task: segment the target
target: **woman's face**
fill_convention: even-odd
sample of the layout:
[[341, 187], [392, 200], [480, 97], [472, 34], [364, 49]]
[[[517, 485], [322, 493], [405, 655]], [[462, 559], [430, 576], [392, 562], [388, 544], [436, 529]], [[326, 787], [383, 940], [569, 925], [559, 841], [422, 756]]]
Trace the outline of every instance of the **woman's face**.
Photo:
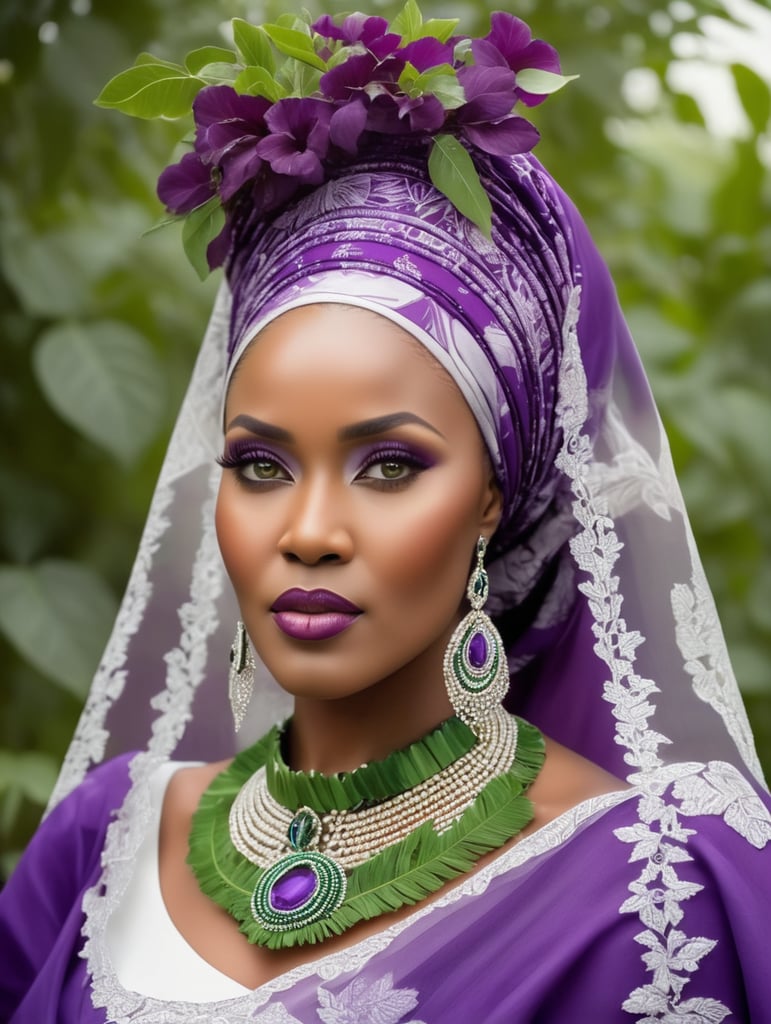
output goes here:
[[491, 535], [499, 518], [499, 497], [475, 422], [456, 385], [428, 353], [391, 321], [357, 308], [323, 304], [290, 311], [269, 325], [244, 355], [232, 381], [226, 403], [224, 465], [216, 516], [219, 543], [251, 640], [276, 680], [294, 696], [323, 699], [346, 697], [401, 674], [414, 674], [420, 685], [440, 685], [443, 650], [457, 622], [477, 537]]

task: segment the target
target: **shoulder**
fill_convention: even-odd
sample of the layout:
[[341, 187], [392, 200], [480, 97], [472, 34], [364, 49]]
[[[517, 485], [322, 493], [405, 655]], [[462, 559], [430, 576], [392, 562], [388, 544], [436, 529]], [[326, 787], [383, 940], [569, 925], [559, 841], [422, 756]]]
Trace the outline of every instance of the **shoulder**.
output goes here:
[[535, 815], [534, 825], [537, 829], [587, 800], [630, 788], [626, 783], [585, 758], [549, 738], [545, 738], [545, 758], [543, 767], [528, 791], [528, 796], [533, 803]]
[[173, 774], [167, 786], [163, 802], [162, 829], [171, 829], [175, 831], [183, 826], [186, 832], [192, 817], [198, 806], [202, 795], [217, 775], [221, 773], [229, 764], [229, 759], [218, 762], [182, 767]]

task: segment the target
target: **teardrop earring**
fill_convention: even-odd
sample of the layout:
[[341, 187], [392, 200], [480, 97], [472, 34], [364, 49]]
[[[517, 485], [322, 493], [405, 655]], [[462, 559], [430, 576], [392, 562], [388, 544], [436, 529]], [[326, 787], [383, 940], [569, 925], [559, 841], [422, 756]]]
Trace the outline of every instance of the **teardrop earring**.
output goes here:
[[239, 730], [245, 717], [251, 699], [253, 687], [255, 664], [244, 624], [240, 619], [237, 623], [235, 636], [230, 651], [230, 665], [228, 677], [228, 685], [229, 699], [233, 716], [235, 731]]
[[478, 724], [499, 706], [509, 687], [509, 674], [506, 654], [501, 637], [488, 615], [482, 610], [489, 594], [489, 583], [483, 560], [487, 546], [486, 538], [480, 536], [476, 548], [476, 563], [471, 573], [466, 592], [472, 609], [461, 621], [450, 639], [444, 658], [444, 676], [446, 688], [456, 716], [472, 728]]

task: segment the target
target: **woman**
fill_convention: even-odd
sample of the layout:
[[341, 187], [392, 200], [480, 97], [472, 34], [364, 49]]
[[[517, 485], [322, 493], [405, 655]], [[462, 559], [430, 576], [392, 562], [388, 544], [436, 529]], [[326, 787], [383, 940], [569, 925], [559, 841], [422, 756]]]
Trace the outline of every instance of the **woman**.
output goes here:
[[[162, 177], [161, 193], [172, 210], [210, 218], [209, 261], [227, 256], [227, 276], [167, 458], [126, 600], [63, 775], [60, 797], [4, 895], [2, 1013], [12, 1021], [75, 1021], [675, 1021], [764, 1020], [770, 991], [759, 953], [769, 906], [768, 799], [652, 399], [604, 267], [575, 209], [529, 152], [533, 134], [512, 111], [533, 67], [556, 74], [556, 56], [511, 15], [496, 15], [486, 39], [469, 43], [361, 17], [319, 21], [300, 62], [324, 71], [310, 96], [264, 99], [218, 85], [198, 94], [196, 149]], [[241, 614], [230, 654], [229, 688], [234, 717], [250, 735], [237, 757], [222, 725], [224, 698], [221, 633], [233, 625], [215, 538]], [[437, 173], [437, 159], [459, 157], [448, 138], [471, 150], [482, 191]], [[307, 44], [272, 28], [268, 35], [291, 55]], [[243, 54], [261, 46], [240, 24], [235, 37]], [[90, 763], [135, 746], [140, 753], [115, 757], [79, 781]], [[291, 719], [258, 738], [287, 711], [276, 694], [292, 698]]]

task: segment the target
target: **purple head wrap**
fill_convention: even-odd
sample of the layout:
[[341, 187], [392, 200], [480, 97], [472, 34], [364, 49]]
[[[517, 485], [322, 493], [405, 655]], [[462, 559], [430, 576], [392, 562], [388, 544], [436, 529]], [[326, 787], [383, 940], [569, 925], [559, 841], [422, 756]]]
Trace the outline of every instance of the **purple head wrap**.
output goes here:
[[[396, 321], [429, 347], [459, 385], [479, 423], [505, 499], [504, 526], [497, 543], [508, 545], [526, 534], [554, 498], [555, 457], [560, 442], [554, 414], [565, 319], [582, 271], [575, 258], [571, 207], [534, 157], [485, 158], [479, 171], [494, 207], [493, 237], [489, 240], [429, 183], [424, 154], [389, 159], [375, 157], [357, 163], [271, 221], [243, 225], [229, 272], [233, 301], [229, 358], [236, 361], [257, 330], [291, 306], [321, 301], [340, 301], [369, 307]], [[613, 353], [597, 353], [595, 377], [600, 378]]]

